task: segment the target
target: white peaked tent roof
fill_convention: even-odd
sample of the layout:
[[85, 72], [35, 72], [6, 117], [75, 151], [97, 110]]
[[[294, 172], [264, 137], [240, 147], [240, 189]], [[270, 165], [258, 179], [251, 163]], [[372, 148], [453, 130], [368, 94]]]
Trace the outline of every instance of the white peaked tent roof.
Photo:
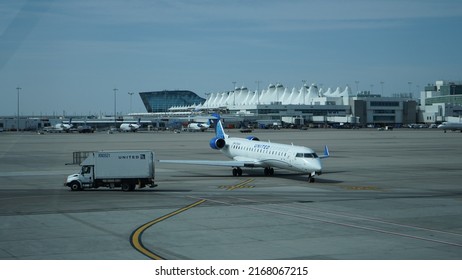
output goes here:
[[332, 96], [335, 97], [339, 97], [341, 92], [341, 91], [340, 87], [337, 87], [335, 91], [335, 92], [332, 93]]
[[327, 96], [328, 97], [332, 96], [332, 92], [331, 88], [328, 88], [327, 91], [322, 93], [324, 95], [322, 96]]
[[255, 91], [250, 91], [245, 87], [235, 88], [235, 90], [230, 92], [213, 93], [209, 94], [206, 100], [203, 104], [188, 106], [173, 107], [170, 109], [178, 110], [182, 108], [215, 108], [235, 105], [236, 106], [242, 106], [262, 104], [270, 104], [274, 102], [280, 102], [284, 105], [297, 105], [301, 104], [310, 105], [315, 103], [321, 103], [326, 102], [327, 98], [339, 105], [344, 104], [348, 104], [348, 98], [352, 95], [351, 90], [347, 85], [343, 90], [338, 86], [334, 92], [330, 87], [326, 91], [319, 89], [314, 83], [310, 86], [304, 85], [299, 89], [293, 88], [291, 90], [278, 83], [277, 85], [271, 84], [265, 89], [264, 89], [259, 92]]
[[318, 89], [316, 85], [313, 84], [309, 89], [308, 94], [308, 98], [311, 99], [318, 97], [319, 97]]

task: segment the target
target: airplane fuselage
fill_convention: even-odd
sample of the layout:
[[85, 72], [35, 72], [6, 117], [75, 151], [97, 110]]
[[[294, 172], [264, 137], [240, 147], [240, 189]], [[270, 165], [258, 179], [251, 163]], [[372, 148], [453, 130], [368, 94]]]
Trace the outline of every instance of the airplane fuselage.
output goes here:
[[205, 131], [211, 126], [205, 123], [190, 123], [187, 128], [191, 131]]
[[120, 125], [120, 130], [123, 131], [128, 132], [126, 131], [131, 132], [136, 132], [138, 130], [140, 126], [138, 124], [124, 123]]
[[306, 173], [321, 174], [322, 170], [322, 165], [320, 159], [312, 149], [306, 147], [291, 145], [276, 143], [256, 141], [243, 138], [235, 138], [231, 137], [226, 139], [226, 145], [220, 151], [228, 157], [237, 161], [255, 162], [255, 165], [247, 164], [246, 167], [273, 167]]
[[445, 122], [443, 123], [436, 128], [441, 129], [445, 132], [448, 130], [455, 131], [460, 130], [462, 133], [462, 123], [456, 122]]

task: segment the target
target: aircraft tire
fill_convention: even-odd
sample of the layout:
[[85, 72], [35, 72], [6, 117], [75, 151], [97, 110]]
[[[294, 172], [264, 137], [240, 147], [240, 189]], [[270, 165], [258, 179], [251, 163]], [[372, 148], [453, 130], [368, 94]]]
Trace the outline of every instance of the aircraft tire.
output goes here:
[[309, 177], [309, 183], [314, 183], [315, 182], [315, 178], [313, 177]]
[[264, 169], [264, 175], [266, 176], [270, 176], [274, 175], [274, 169], [270, 167], [268, 167]]
[[233, 168], [232, 172], [233, 176], [237, 176], [238, 175], [238, 171], [237, 168]]
[[237, 168], [237, 174], [238, 176], [242, 176], [242, 169], [241, 168]]

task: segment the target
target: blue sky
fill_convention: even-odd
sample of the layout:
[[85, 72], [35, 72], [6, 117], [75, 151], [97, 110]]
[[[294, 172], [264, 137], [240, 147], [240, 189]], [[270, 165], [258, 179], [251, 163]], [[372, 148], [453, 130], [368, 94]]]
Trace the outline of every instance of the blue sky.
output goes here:
[[[117, 88], [117, 112], [129, 113], [130, 92], [172, 89], [189, 89], [204, 97], [204, 93], [230, 91], [235, 83], [255, 90], [259, 79], [261, 88], [278, 82], [288, 87], [301, 87], [302, 80], [333, 88], [349, 85], [354, 89], [358, 80], [360, 90], [371, 90], [380, 94], [382, 81], [385, 95], [412, 90], [416, 96], [418, 89], [437, 80], [462, 80], [462, 2], [457, 0], [430, 1], [426, 0], [277, 1], [273, 0], [238, 1], [200, 0], [195, 1], [153, 0], [52, 1], [48, 0], [0, 1], [0, 115], [16, 115], [17, 86], [21, 87], [21, 114], [113, 114], [113, 89]], [[138, 94], [132, 96], [133, 111], [145, 111]]]

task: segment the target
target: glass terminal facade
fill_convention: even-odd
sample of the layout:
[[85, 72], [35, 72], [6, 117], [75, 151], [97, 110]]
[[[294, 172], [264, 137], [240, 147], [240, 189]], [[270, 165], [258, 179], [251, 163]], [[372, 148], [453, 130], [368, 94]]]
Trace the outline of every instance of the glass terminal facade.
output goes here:
[[451, 82], [437, 81], [437, 85], [429, 85], [425, 87], [425, 91], [427, 95], [425, 99], [425, 105], [431, 105], [435, 103], [443, 103], [458, 104], [462, 104], [462, 83], [460, 82], [455, 83]]
[[177, 106], [191, 106], [195, 104], [198, 105], [205, 102], [205, 99], [200, 97], [195, 93], [191, 91], [185, 90], [165, 90], [163, 91], [141, 92], [139, 94], [146, 108], [147, 112], [152, 113], [163, 112], [167, 112], [169, 108]]

